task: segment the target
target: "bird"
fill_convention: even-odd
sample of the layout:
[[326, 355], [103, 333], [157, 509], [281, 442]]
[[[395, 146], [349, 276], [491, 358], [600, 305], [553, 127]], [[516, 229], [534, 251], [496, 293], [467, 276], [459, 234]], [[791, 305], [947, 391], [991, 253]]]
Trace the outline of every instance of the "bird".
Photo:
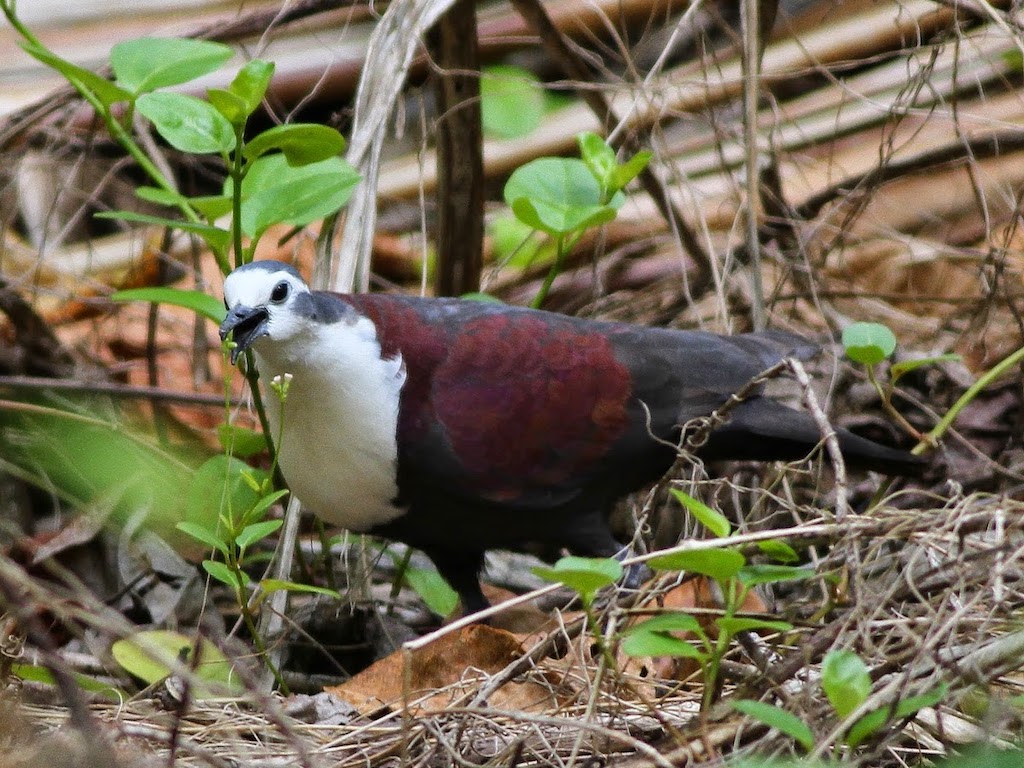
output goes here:
[[[226, 313], [219, 335], [234, 342], [230, 363], [251, 348], [263, 388], [271, 381], [288, 381], [285, 397], [265, 397], [266, 412], [284, 480], [305, 507], [326, 521], [349, 530], [403, 542], [426, 553], [459, 597], [467, 615], [489, 607], [479, 582], [486, 550], [535, 548], [592, 557], [614, 556], [623, 550], [609, 528], [609, 516], [618, 499], [657, 480], [673, 465], [684, 424], [711, 414], [754, 377], [789, 355], [806, 358], [818, 348], [803, 337], [780, 331], [726, 335], [587, 319], [492, 302], [376, 293], [344, 294], [311, 290], [294, 266], [262, 259], [235, 268], [223, 283]], [[807, 456], [822, 439], [814, 419], [758, 391], [730, 408], [728, 421], [714, 429], [698, 453], [700, 459], [793, 460]], [[850, 465], [891, 474], [914, 473], [921, 458], [836, 428], [839, 448]]]

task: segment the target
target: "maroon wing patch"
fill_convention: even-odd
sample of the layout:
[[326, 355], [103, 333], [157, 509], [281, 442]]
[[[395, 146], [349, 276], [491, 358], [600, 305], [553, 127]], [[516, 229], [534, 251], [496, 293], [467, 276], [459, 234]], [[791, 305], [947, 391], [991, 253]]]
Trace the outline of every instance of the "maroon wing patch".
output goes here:
[[444, 428], [456, 456], [481, 493], [496, 500], [509, 500], [528, 492], [559, 484], [572, 476], [589, 471], [627, 427], [627, 405], [631, 390], [629, 371], [615, 357], [609, 341], [600, 334], [580, 332], [567, 323], [551, 323], [547, 318], [514, 314], [478, 316], [461, 327], [443, 363], [434, 372], [431, 397], [434, 414]]
[[402, 353], [407, 371], [399, 423], [400, 438], [415, 443], [417, 450], [450, 456], [450, 460], [436, 462], [434, 469], [441, 473], [458, 470], [459, 478], [437, 476], [437, 483], [457, 482], [494, 501], [510, 501], [530, 495], [565, 492], [557, 486], [573, 477], [599, 470], [598, 463], [625, 430], [632, 382], [628, 368], [616, 358], [611, 343], [603, 334], [581, 331], [569, 318], [525, 312], [493, 313], [469, 305], [437, 304], [432, 301], [372, 294], [342, 297], [374, 320], [384, 355]]

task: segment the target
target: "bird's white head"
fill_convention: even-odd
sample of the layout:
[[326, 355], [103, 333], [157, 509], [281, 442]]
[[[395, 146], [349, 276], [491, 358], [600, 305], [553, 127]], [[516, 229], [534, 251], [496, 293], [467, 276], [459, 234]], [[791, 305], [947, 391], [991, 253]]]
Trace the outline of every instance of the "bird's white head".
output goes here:
[[220, 328], [220, 336], [225, 339], [230, 332], [237, 346], [232, 350], [231, 359], [233, 364], [241, 353], [264, 338], [277, 342], [287, 342], [302, 333], [317, 316], [315, 304], [309, 287], [294, 268], [281, 262], [271, 261], [258, 261], [237, 268], [225, 279], [224, 290], [225, 303], [228, 313]]

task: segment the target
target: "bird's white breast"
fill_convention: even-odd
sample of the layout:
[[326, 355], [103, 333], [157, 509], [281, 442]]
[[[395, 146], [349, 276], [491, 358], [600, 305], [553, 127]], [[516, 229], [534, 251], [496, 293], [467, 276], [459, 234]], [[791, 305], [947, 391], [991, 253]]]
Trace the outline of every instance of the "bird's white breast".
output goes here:
[[[406, 378], [402, 358], [382, 359], [373, 324], [363, 317], [354, 323], [341, 322], [313, 327], [306, 338], [279, 345], [271, 339], [257, 345], [256, 357], [264, 387], [267, 415], [278, 447], [280, 468], [287, 483], [305, 506], [325, 520], [355, 531], [363, 531], [398, 517], [404, 510], [392, 504], [397, 495], [397, 432], [400, 392]], [[274, 376], [292, 374], [284, 404], [266, 385]]]

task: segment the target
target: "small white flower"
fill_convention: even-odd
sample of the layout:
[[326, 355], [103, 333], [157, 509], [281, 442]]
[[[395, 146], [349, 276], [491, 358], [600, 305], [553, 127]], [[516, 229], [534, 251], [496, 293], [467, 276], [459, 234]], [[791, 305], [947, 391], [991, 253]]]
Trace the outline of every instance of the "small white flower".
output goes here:
[[294, 375], [290, 373], [275, 375], [270, 383], [270, 388], [276, 395], [280, 401], [284, 402], [287, 397], [288, 390]]

